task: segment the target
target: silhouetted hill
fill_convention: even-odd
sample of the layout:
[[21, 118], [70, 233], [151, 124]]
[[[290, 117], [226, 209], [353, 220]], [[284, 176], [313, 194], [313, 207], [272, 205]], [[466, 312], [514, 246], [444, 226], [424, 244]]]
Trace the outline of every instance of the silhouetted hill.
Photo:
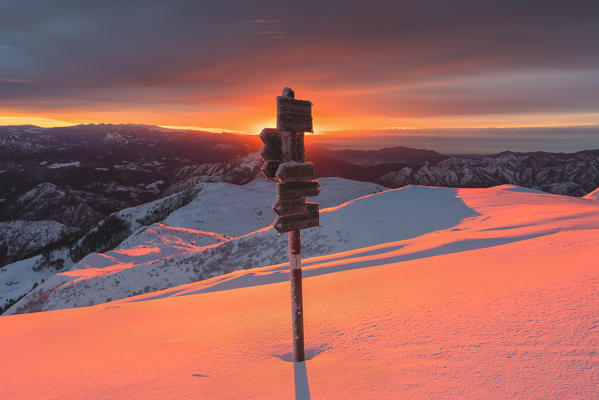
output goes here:
[[426, 162], [435, 163], [449, 157], [430, 150], [425, 150], [408, 148], [399, 146], [400, 147], [385, 148], [378, 150], [329, 150], [331, 156], [340, 159], [357, 164], [364, 165], [368, 165], [390, 163], [398, 163], [418, 165], [422, 165]]

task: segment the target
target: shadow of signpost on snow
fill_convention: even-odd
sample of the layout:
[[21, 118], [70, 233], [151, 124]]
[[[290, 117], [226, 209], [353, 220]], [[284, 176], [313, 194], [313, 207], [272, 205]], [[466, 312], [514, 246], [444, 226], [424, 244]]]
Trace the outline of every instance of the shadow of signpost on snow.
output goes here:
[[[295, 398], [297, 400], [306, 400], [310, 399], [309, 385], [308, 380], [306, 362], [293, 362], [293, 353], [289, 352], [284, 354], [273, 354], [273, 356], [287, 362], [291, 362], [293, 366], [294, 370]], [[319, 354], [329, 349], [329, 345], [325, 343], [317, 347], [309, 348], [305, 349], [305, 357], [306, 361], [310, 360]]]
[[304, 362], [293, 362], [294, 371], [295, 393], [295, 400], [309, 400], [310, 398], [309, 385], [308, 381], [306, 363]]

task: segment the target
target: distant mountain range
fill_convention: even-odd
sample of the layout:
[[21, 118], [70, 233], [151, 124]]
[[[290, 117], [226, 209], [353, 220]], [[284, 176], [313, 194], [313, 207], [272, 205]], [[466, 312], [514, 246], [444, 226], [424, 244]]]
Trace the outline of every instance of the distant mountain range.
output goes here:
[[393, 164], [401, 163], [408, 164], [414, 164], [419, 165], [425, 162], [435, 163], [449, 157], [430, 150], [423, 150], [404, 147], [400, 147], [385, 148], [378, 150], [330, 150], [329, 152], [331, 157], [344, 160], [355, 164], [362, 165]]
[[[194, 195], [185, 193], [206, 182], [221, 182], [242, 185], [259, 178], [261, 161], [257, 153], [262, 144], [257, 136], [167, 129], [154, 126], [101, 124], [54, 128], [41, 128], [33, 126], [0, 126], [0, 266], [38, 255], [38, 270], [65, 268], [91, 252], [111, 250], [122, 238], [116, 232], [131, 234], [132, 226], [124, 227], [110, 216], [121, 210], [175, 195], [174, 200], [162, 201], [166, 208], [157, 211], [154, 217], [139, 222], [140, 226], [158, 222]], [[307, 158], [315, 163], [317, 177], [338, 177], [395, 187], [411, 184], [456, 187], [488, 187], [503, 184], [512, 184], [570, 196], [581, 196], [599, 187], [599, 149], [569, 154], [537, 152], [525, 153], [505, 152], [493, 155], [449, 156], [432, 151], [397, 147], [378, 150], [331, 150], [311, 144], [311, 135], [306, 135]], [[108, 227], [97, 232], [98, 224]]]
[[415, 167], [406, 166], [402, 168], [384, 175], [379, 178], [378, 182], [391, 187], [398, 187], [408, 184], [453, 187], [489, 187], [502, 184], [514, 184], [556, 194], [575, 196], [583, 196], [599, 187], [599, 150], [590, 150], [570, 154], [537, 152], [525, 153], [504, 152], [494, 155], [472, 158], [459, 158], [455, 157], [447, 158], [436, 163]]

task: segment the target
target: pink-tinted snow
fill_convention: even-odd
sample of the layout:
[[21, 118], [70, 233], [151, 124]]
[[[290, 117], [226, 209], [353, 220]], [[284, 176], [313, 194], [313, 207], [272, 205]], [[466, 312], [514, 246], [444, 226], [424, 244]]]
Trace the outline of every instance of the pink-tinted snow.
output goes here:
[[[97, 306], [0, 317], [0, 368], [3, 372], [0, 398], [15, 399], [43, 398], [180, 399], [287, 399], [301, 393], [315, 399], [599, 399], [599, 261], [599, 207], [594, 201], [520, 191], [512, 187], [458, 190], [458, 197], [478, 214], [452, 227], [400, 241], [317, 258], [306, 263], [306, 272], [329, 269], [330, 273], [314, 274], [304, 280], [306, 347], [309, 360], [299, 365], [290, 362], [290, 313], [288, 281], [268, 284], [252, 280], [281, 272], [264, 268], [239, 272], [236, 276], [249, 278], [234, 289], [201, 293], [202, 288], [223, 283], [216, 279]], [[361, 261], [354, 258], [367, 256], [368, 268], [347, 269]], [[469, 246], [476, 239], [485, 241], [483, 246]]]

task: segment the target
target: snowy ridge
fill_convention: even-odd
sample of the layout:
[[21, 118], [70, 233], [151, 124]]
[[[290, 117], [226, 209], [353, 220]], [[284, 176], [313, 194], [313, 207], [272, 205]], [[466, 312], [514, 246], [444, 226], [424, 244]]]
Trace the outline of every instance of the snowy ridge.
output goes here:
[[80, 196], [84, 194], [68, 189], [62, 188], [50, 183], [41, 183], [17, 198], [12, 210], [23, 219], [34, 220], [41, 216], [47, 220], [53, 220], [74, 227], [80, 226], [92, 223], [98, 220], [101, 216], [101, 214], [89, 206], [85, 198]]
[[[337, 228], [350, 230], [335, 252], [321, 251], [305, 260], [304, 311], [307, 362], [290, 363], [289, 289], [284, 264], [234, 272], [224, 276], [96, 306], [40, 313], [0, 317], [0, 364], [4, 380], [0, 388], [0, 398], [74, 398], [163, 398], [200, 399], [247, 398], [271, 399], [292, 398], [298, 390], [309, 391], [312, 398], [335, 399], [570, 399], [594, 399], [599, 397], [599, 265], [594, 256], [599, 250], [599, 203], [585, 199], [546, 194], [508, 185], [486, 189], [457, 189], [410, 187], [369, 195], [325, 210], [322, 227], [314, 230], [329, 235]], [[258, 255], [285, 238], [269, 237], [269, 229], [215, 245], [214, 251], [258, 236], [269, 244], [258, 249]], [[246, 243], [248, 251], [261, 242]], [[241, 255], [229, 248], [231, 258]], [[304, 241], [311, 243], [307, 230]]]
[[[31, 290], [41, 282], [58, 271], [72, 266], [66, 249], [52, 252], [43, 250], [48, 245], [79, 231], [55, 221], [29, 221], [17, 220], [8, 222], [0, 222], [0, 243], [7, 243], [4, 246], [0, 245], [0, 314], [13, 302]], [[6, 264], [6, 262], [24, 257], [29, 256], [28, 258]]]
[[225, 163], [211, 163], [200, 165], [186, 166], [178, 170], [173, 179], [176, 182], [167, 187], [164, 194], [169, 194], [176, 193], [195, 186], [199, 183], [206, 182], [222, 182], [240, 184], [246, 184], [257, 178], [263, 178], [260, 169], [263, 161], [258, 153], [250, 153], [250, 154]]
[[[87, 255], [87, 245], [94, 242], [90, 238], [110, 236], [121, 242], [118, 248], [103, 254], [93, 253], [85, 257], [69, 271], [59, 273], [53, 276], [15, 305], [6, 313], [27, 312], [68, 307], [85, 306], [186, 283], [228, 272], [238, 268], [231, 252], [233, 248], [240, 252], [254, 239], [243, 239], [240, 248], [235, 240], [232, 245], [214, 252], [212, 248], [223, 242], [265, 229], [275, 218], [271, 206], [275, 196], [275, 183], [263, 180], [257, 180], [242, 186], [223, 183], [203, 183], [196, 185], [193, 189], [146, 204], [119, 211], [114, 216], [118, 230], [105, 232], [100, 223], [74, 247], [85, 249], [80, 252]], [[324, 178], [320, 180], [323, 189], [318, 199], [323, 207], [335, 205], [354, 198], [384, 190], [382, 186], [369, 183], [350, 181], [339, 178]], [[282, 261], [279, 254], [273, 256], [273, 249], [267, 249], [261, 257], [253, 258], [247, 262], [246, 268]], [[203, 254], [211, 261], [190, 260]], [[27, 289], [31, 287], [32, 282], [25, 282]]]
[[[270, 207], [275, 195], [274, 183], [260, 179], [243, 186], [225, 183], [201, 183], [190, 189], [148, 203], [118, 211], [94, 226], [82, 237], [69, 247], [54, 250], [44, 257], [37, 256], [9, 264], [0, 270], [0, 286], [7, 286], [6, 290], [0, 292], [0, 310], [5, 310], [14, 302], [53, 275], [61, 270], [65, 271], [73, 266], [75, 260], [79, 260], [90, 253], [112, 250], [120, 245], [121, 249], [130, 249], [147, 247], [158, 246], [160, 251], [152, 252], [153, 256], [137, 257], [134, 262], [124, 263], [130, 267], [144, 265], [160, 258], [159, 254], [179, 255], [193, 249], [178, 244], [190, 239], [190, 235], [177, 228], [185, 228], [203, 238], [206, 234], [227, 239], [260, 229], [271, 223], [274, 217]], [[334, 205], [355, 197], [384, 190], [380, 185], [335, 178], [322, 178], [325, 189], [319, 199], [323, 206]], [[120, 280], [116, 287], [107, 291], [108, 295], [96, 301], [104, 301], [171, 285], [163, 281], [159, 287], [139, 281], [131, 288], [119, 289]], [[90, 259], [81, 260], [85, 268], [94, 268], [92, 260], [104, 260], [99, 264], [105, 268], [112, 259], [113, 269], [122, 269], [120, 257], [100, 257], [96, 254], [89, 254]], [[151, 235], [155, 239], [150, 239], [150, 233], [158, 230], [160, 235]], [[157, 237], [164, 237], [164, 243], [159, 245]], [[144, 245], [140, 237], [146, 238], [150, 242]], [[174, 227], [171, 233], [166, 233], [170, 226]], [[77, 305], [89, 305], [88, 301]], [[149, 225], [148, 235], [144, 234]], [[38, 235], [33, 230], [31, 235]], [[208, 233], [217, 231], [221, 233]]]
[[[341, 220], [352, 219], [353, 215], [367, 215], [364, 219], [372, 216], [370, 202], [379, 205], [380, 215], [388, 212], [381, 203], [400, 204], [406, 207], [406, 216], [396, 216], [386, 221], [381, 218], [375, 230], [362, 229], [368, 233], [360, 237], [360, 231], [350, 229], [347, 236], [352, 240], [345, 239], [350, 250], [329, 253], [313, 257], [307, 255], [302, 262], [303, 275], [308, 277], [345, 270], [377, 266], [482, 248], [493, 247], [570, 230], [599, 229], [599, 205], [589, 204], [583, 200], [563, 196], [547, 194], [536, 190], [509, 185], [502, 185], [493, 188], [483, 189], [461, 189], [431, 188], [412, 186], [380, 193], [351, 201], [341, 205], [323, 210], [322, 219], [339, 228]], [[133, 301], [224, 290], [280, 282], [288, 280], [288, 264], [281, 263], [264, 267], [237, 271], [202, 281], [124, 300]], [[526, 214], [519, 215], [512, 212], [512, 207], [528, 210]], [[335, 219], [328, 213], [341, 213]], [[385, 242], [385, 238], [400, 240]], [[336, 249], [345, 248], [343, 244]]]
[[[47, 278], [62, 270], [68, 270], [75, 262], [91, 252], [100, 249], [104, 251], [114, 248], [123, 240], [145, 227], [144, 223], [149, 225], [164, 218], [173, 211], [190, 201], [197, 191], [192, 189], [145, 204], [115, 212], [92, 227], [80, 238], [73, 243], [71, 240], [61, 246], [53, 246], [53, 250], [46, 250], [42, 255], [38, 255], [7, 264], [0, 268], [0, 287], [9, 286], [9, 289], [0, 292], [0, 313], [37, 286], [44, 283]], [[0, 239], [13, 244], [11, 251], [19, 250], [18, 255], [23, 256], [31, 253], [31, 249], [23, 246], [29, 246], [36, 250], [50, 244], [55, 244], [60, 239], [77, 230], [52, 221], [23, 221], [0, 223], [0, 229], [4, 226], [4, 234], [0, 231]], [[19, 248], [18, 243], [27, 243]]]
[[0, 222], [0, 243], [6, 243], [11, 245], [7, 245], [4, 254], [0, 254], [0, 265], [3, 265], [2, 260], [7, 259], [11, 259], [16, 256], [29, 254], [41, 249], [48, 244], [57, 241], [66, 235], [76, 232], [77, 230], [55, 221], [35, 221], [16, 220], [8, 222]]
[[[499, 245], [566, 230], [599, 228], [599, 205], [583, 199], [547, 194], [510, 185], [486, 189], [455, 189], [412, 186], [365, 196], [321, 211], [321, 227], [304, 231], [302, 242], [306, 276], [384, 264]], [[230, 240], [219, 241], [199, 248], [176, 245], [181, 239], [172, 231], [167, 234], [176, 238], [163, 241], [161, 245], [132, 241], [133, 248], [125, 249], [130, 255], [140, 251], [140, 263], [108, 255], [119, 262], [97, 268], [85, 259], [71, 270], [54, 276], [11, 308], [8, 313], [46, 310], [90, 305], [206, 279], [214, 280], [196, 284], [205, 291], [276, 282], [286, 279], [287, 241], [268, 226]], [[521, 215], [512, 213], [512, 207], [528, 210]], [[267, 267], [254, 272], [234, 272], [256, 267]], [[193, 221], [184, 210], [184, 221]], [[175, 243], [176, 251], [167, 249]]]

